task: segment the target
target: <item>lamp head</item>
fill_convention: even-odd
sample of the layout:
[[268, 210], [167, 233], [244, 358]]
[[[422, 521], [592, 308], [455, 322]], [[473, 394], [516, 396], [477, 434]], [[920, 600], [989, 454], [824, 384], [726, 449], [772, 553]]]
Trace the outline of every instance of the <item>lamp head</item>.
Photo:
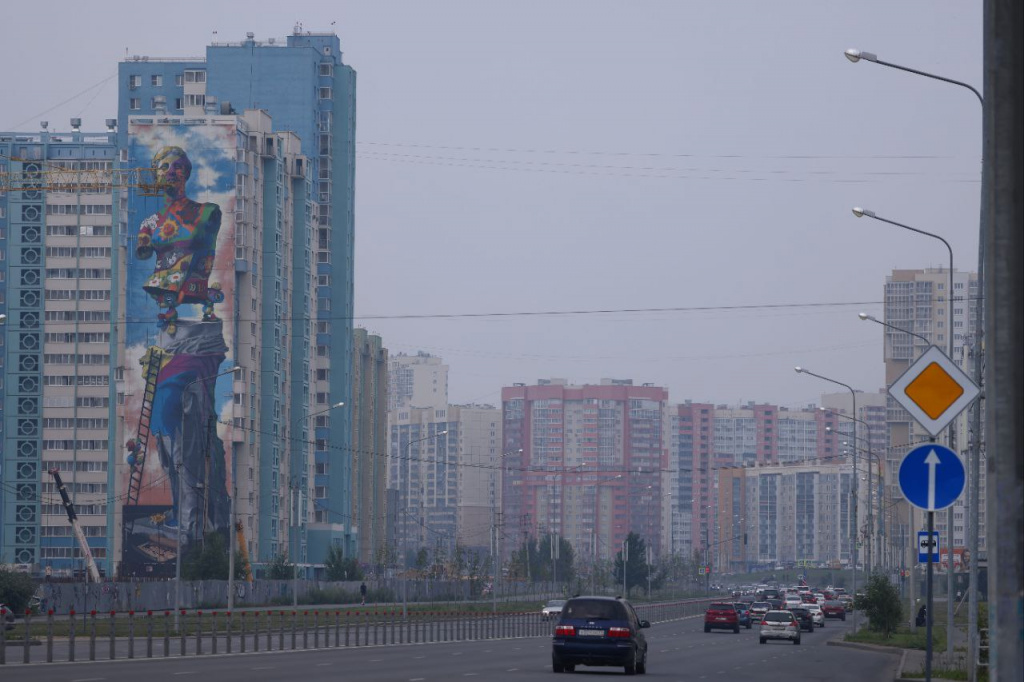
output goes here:
[[798, 373], [803, 373], [804, 369], [802, 367], [798, 366], [793, 369]]
[[331, 409], [339, 408], [344, 406], [346, 404], [342, 401], [331, 405]]
[[858, 313], [858, 317], [862, 320], [867, 320], [871, 318], [871, 316], [864, 312]]
[[877, 62], [878, 59], [876, 55], [872, 53], [859, 50], [859, 49], [852, 48], [845, 51], [845, 55], [848, 60], [853, 63], [856, 63], [862, 59], [873, 62]]
[[852, 210], [853, 214], [858, 218], [866, 216], [869, 217], [874, 218], [876, 214], [873, 211], [861, 208], [862, 207], [854, 207]]

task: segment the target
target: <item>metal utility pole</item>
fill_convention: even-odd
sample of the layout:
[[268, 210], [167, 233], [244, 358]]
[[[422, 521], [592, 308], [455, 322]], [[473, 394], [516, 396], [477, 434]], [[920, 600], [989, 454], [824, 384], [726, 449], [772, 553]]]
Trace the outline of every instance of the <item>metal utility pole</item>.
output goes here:
[[1024, 678], [1024, 593], [1020, 590], [1024, 580], [1024, 453], [1024, 374], [1019, 344], [1024, 335], [1023, 311], [1024, 271], [1019, 260], [1024, 247], [1022, 241], [1024, 169], [1022, 157], [1024, 110], [1021, 91], [1024, 68], [1024, 46], [1019, 35], [1024, 18], [1024, 5], [1017, 0], [984, 0], [984, 70], [985, 96], [983, 162], [988, 172], [983, 174], [983, 212], [989, 218], [983, 234], [985, 257], [986, 420], [984, 438], [987, 456], [987, 554], [989, 570], [989, 633], [990, 639], [989, 680], [1019, 680]]

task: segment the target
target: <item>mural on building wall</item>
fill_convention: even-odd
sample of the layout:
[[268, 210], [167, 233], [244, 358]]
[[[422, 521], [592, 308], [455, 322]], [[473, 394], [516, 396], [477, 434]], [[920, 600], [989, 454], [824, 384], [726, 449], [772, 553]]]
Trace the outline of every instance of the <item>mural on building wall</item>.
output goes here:
[[154, 186], [134, 189], [129, 195], [125, 314], [124, 425], [125, 442], [121, 461], [123, 501], [122, 573], [126, 575], [173, 575], [180, 536], [182, 553], [208, 533], [228, 533], [232, 393], [234, 294], [235, 129], [233, 125], [143, 125], [132, 123], [129, 138], [130, 157], [138, 166], [152, 165]]

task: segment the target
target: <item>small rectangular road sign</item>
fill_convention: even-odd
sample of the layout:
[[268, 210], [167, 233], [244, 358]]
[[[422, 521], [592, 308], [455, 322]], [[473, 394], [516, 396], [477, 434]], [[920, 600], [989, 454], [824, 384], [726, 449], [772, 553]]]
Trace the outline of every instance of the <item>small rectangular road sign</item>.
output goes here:
[[927, 563], [928, 559], [928, 552], [929, 546], [931, 546], [933, 563], [939, 564], [940, 556], [939, 533], [936, 531], [932, 533], [932, 539], [929, 543], [927, 531], [918, 531], [919, 563]]

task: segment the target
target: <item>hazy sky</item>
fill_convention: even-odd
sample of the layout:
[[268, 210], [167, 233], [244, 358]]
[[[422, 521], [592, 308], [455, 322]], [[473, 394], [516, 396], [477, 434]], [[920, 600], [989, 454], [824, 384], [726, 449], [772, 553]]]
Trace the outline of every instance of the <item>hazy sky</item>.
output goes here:
[[[37, 131], [39, 119], [64, 132], [75, 115], [92, 131], [116, 115], [116, 68], [125, 55], [201, 57], [208, 42], [286, 37], [298, 20], [309, 31], [337, 31], [348, 63], [358, 71], [356, 323], [380, 334], [391, 353], [425, 350], [447, 359], [452, 402], [498, 402], [501, 386], [555, 376], [581, 383], [612, 377], [666, 385], [673, 401], [812, 403], [834, 387], [792, 371], [795, 364], [872, 392], [883, 386], [882, 327], [856, 318], [861, 309], [880, 316], [884, 281], [892, 269], [942, 266], [948, 257], [940, 242], [850, 214], [853, 205], [946, 237], [953, 246], [957, 269], [976, 271], [981, 137], [980, 106], [967, 90], [863, 62], [851, 65], [842, 52], [854, 46], [887, 60], [982, 86], [982, 4], [950, 1], [447, 2], [266, 2], [52, 3], [4, 2], [0, 9], [5, 35], [0, 44], [0, 130]], [[653, 309], [672, 311], [394, 320], [396, 316]]]

